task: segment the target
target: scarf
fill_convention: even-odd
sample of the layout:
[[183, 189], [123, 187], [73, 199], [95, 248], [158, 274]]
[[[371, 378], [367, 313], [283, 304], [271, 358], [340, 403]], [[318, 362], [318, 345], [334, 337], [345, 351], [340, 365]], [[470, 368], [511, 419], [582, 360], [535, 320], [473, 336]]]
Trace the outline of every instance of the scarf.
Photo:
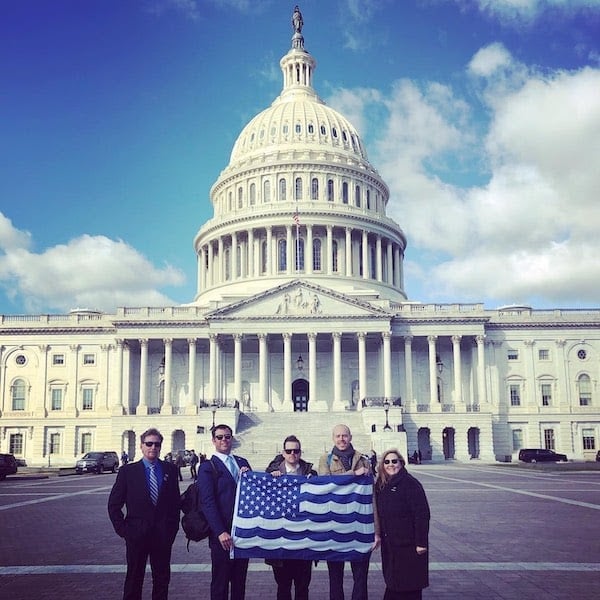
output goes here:
[[352, 461], [355, 451], [351, 443], [345, 451], [343, 451], [334, 446], [332, 452], [336, 456], [340, 459], [344, 467], [345, 471], [349, 471], [352, 465]]

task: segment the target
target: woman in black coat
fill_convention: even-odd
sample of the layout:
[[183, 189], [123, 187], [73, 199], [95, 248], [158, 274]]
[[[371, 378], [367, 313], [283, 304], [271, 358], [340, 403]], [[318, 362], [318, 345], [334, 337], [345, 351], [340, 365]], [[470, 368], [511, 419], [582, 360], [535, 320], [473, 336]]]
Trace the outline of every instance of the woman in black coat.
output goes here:
[[422, 589], [428, 586], [428, 539], [430, 511], [427, 499], [423, 488], [419, 481], [407, 472], [404, 459], [397, 449], [388, 449], [380, 458], [375, 487], [376, 512], [381, 536], [382, 567], [386, 588], [384, 600], [418, 600], [422, 598]]

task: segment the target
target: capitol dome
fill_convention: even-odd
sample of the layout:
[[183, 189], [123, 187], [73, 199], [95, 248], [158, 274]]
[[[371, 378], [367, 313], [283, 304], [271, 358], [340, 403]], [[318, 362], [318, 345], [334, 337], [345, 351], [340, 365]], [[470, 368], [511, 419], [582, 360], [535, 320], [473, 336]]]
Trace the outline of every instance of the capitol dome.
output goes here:
[[312, 87], [316, 61], [306, 49], [300, 27], [294, 31], [291, 48], [280, 62], [283, 78], [282, 92], [269, 107], [258, 114], [243, 128], [233, 147], [228, 163], [209, 192], [215, 215], [204, 224], [193, 241], [198, 259], [198, 288], [195, 303], [200, 305], [223, 306], [295, 279], [302, 279], [363, 300], [405, 302], [403, 265], [406, 237], [398, 225], [386, 215], [390, 190], [370, 163], [358, 132], [348, 119], [324, 103]]

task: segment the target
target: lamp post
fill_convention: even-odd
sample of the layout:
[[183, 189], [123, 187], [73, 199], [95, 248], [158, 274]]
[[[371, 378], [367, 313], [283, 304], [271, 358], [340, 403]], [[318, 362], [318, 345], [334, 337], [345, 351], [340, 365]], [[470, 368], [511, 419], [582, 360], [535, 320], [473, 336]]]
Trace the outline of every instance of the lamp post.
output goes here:
[[386, 398], [383, 403], [384, 408], [385, 412], [385, 425], [383, 429], [385, 431], [392, 431], [392, 427], [389, 425], [388, 416], [390, 405], [390, 404], [387, 398]]
[[436, 358], [436, 365], [438, 373], [439, 374], [441, 375], [442, 371], [443, 371], [444, 365], [439, 355], [437, 355]]
[[212, 430], [214, 430], [215, 424], [216, 409], [213, 409], [212, 412]]
[[301, 354], [299, 356], [296, 362], [297, 368], [299, 371], [303, 371], [304, 361]]

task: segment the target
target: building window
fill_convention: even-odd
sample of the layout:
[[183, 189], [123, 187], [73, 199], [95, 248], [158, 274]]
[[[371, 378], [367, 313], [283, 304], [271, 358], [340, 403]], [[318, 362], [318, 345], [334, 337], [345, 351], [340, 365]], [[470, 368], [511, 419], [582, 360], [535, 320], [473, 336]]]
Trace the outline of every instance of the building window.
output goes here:
[[297, 134], [301, 134], [302, 128], [300, 123], [297, 123], [295, 126], [295, 133]]
[[304, 256], [304, 240], [301, 238], [296, 240], [296, 271], [303, 271], [305, 263]]
[[65, 355], [63, 354], [53, 354], [52, 357], [52, 364], [55, 366], [61, 366], [65, 364]]
[[311, 182], [311, 200], [318, 200], [319, 190], [319, 183], [317, 178], [313, 178]]
[[509, 349], [507, 353], [507, 359], [510, 361], [515, 361], [519, 359], [519, 354], [518, 350], [514, 349]]
[[238, 244], [235, 251], [236, 253], [236, 271], [235, 276], [237, 277], [241, 277], [242, 259], [242, 246]]
[[27, 360], [25, 356], [26, 355], [20, 354], [18, 355], [17, 355], [15, 359], [15, 363], [19, 366], [22, 366], [26, 364]]
[[512, 429], [512, 438], [513, 452], [520, 450], [523, 446], [523, 433], [522, 429]]
[[309, 134], [313, 134], [314, 132], [314, 125], [311, 123], [309, 123], [308, 126], [308, 132]]
[[270, 189], [270, 182], [271, 181], [267, 180], [264, 182], [263, 191], [263, 202], [268, 204], [271, 200]]
[[355, 188], [355, 205], [360, 208], [361, 204], [361, 193], [360, 186], [357, 185]]
[[256, 204], [256, 185], [257, 184], [253, 183], [250, 186], [250, 200], [249, 202], [252, 207]]
[[295, 198], [298, 202], [298, 200], [302, 200], [303, 192], [302, 180], [299, 176], [295, 181]]
[[24, 411], [26, 402], [26, 385], [24, 379], [16, 379], [11, 387], [12, 407], [12, 411]]
[[9, 453], [15, 455], [23, 455], [24, 447], [24, 439], [23, 434], [19, 433], [13, 433], [15, 434], [10, 434], [9, 439]]
[[82, 410], [93, 410], [94, 392], [93, 388], [83, 388], [82, 393]]
[[509, 388], [510, 396], [510, 406], [520, 406], [521, 404], [520, 388], [520, 384], [510, 384]]
[[92, 434], [88, 432], [84, 433], [82, 433], [81, 438], [81, 452], [84, 453], [90, 452], [92, 449]]
[[51, 410], [58, 411], [62, 410], [63, 389], [59, 388], [51, 388]]
[[225, 281], [230, 280], [231, 276], [231, 263], [230, 265], [231, 257], [231, 253], [229, 248], [224, 249], [224, 255], [225, 277]]
[[261, 243], [261, 273], [266, 273], [267, 269], [267, 243], [264, 239]]
[[243, 190], [241, 186], [239, 189], [238, 187], [238, 204], [237, 202], [238, 209], [244, 208], [243, 207]]
[[369, 210], [371, 209], [371, 205], [370, 190], [367, 190], [366, 193], [366, 197], [367, 209]]
[[327, 182], [327, 199], [330, 203], [334, 201], [334, 184], [333, 179], [329, 179]]
[[285, 272], [287, 268], [287, 247], [286, 240], [280, 239], [278, 242], [278, 270], [281, 272]]
[[587, 354], [586, 350], [582, 349], [580, 349], [577, 353], [577, 355], [580, 360], [584, 360], [587, 358]]
[[348, 204], [348, 183], [343, 181], [342, 186], [342, 200], [343, 204]]
[[552, 398], [552, 385], [548, 383], [542, 383], [541, 386], [541, 390], [542, 406], [550, 406]]
[[373, 247], [370, 247], [370, 278], [375, 279], [376, 279], [377, 275], [377, 270], [376, 266], [377, 262], [377, 251], [376, 247], [371, 246]]
[[313, 271], [321, 271], [321, 239], [313, 239]]
[[95, 354], [87, 353], [83, 355], [83, 364], [86, 365], [90, 366], [91, 365], [95, 365], [96, 361]]
[[49, 454], [60, 454], [60, 446], [61, 438], [60, 433], [50, 433], [49, 440]]
[[538, 357], [540, 361], [546, 361], [550, 359], [549, 353], [549, 349], [539, 349], [538, 353]]
[[281, 201], [285, 201], [286, 199], [286, 182], [283, 178], [279, 180], [279, 200]]
[[338, 259], [338, 243], [335, 239], [332, 242], [332, 272], [337, 273], [339, 268]]
[[320, 127], [321, 136], [322, 135], [326, 135], [326, 127], [322, 124]]
[[554, 429], [544, 429], [544, 445], [545, 449], [555, 450], [555, 434]]
[[228, 210], [231, 211], [233, 210], [233, 196], [231, 191], [229, 191], [228, 196]]
[[590, 377], [586, 374], [581, 374], [578, 379], [579, 401], [579, 406], [588, 406], [592, 404], [592, 391]]
[[596, 440], [595, 433], [594, 429], [582, 429], [582, 440], [583, 450], [596, 450]]

